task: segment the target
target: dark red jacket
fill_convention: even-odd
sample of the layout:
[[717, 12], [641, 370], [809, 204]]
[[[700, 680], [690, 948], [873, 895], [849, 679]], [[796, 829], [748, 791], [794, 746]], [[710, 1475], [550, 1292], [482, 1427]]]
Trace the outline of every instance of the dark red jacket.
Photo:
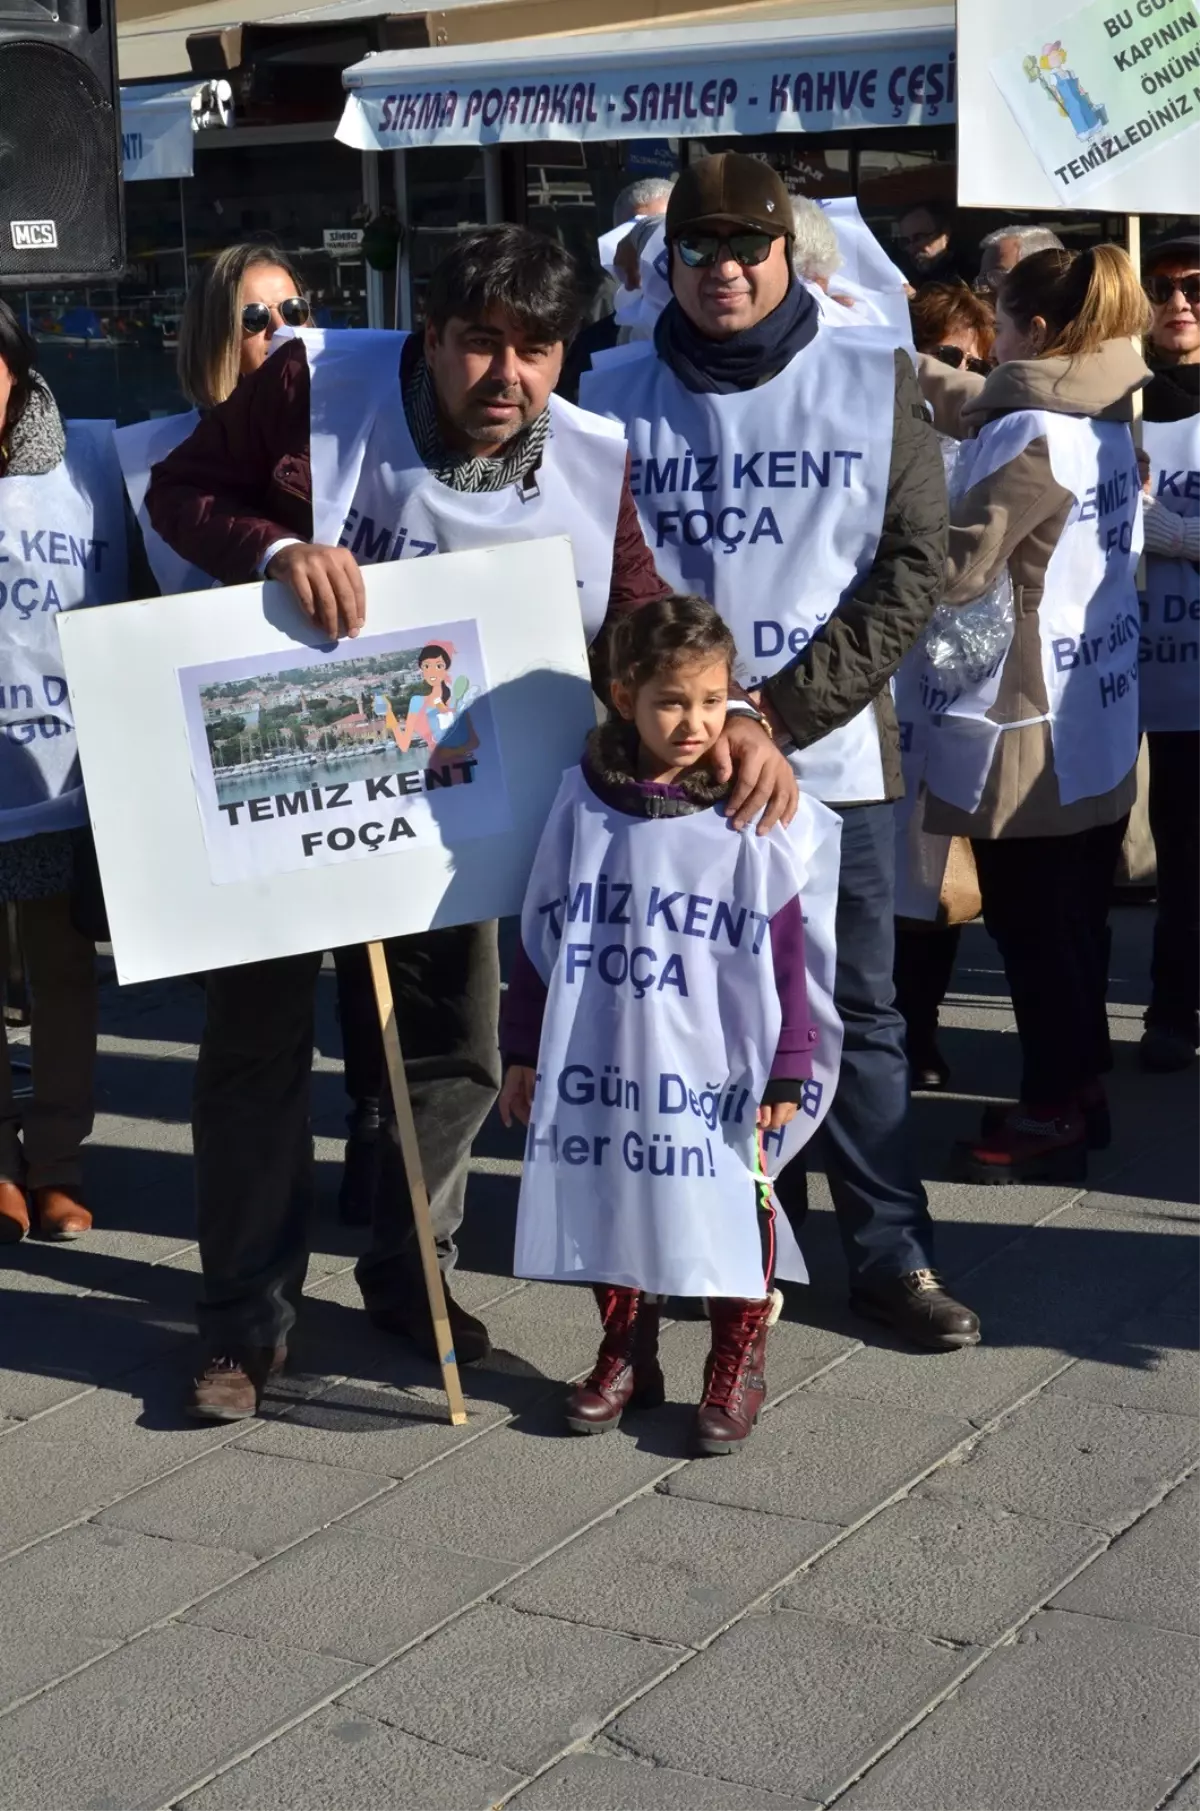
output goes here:
[[[191, 437], [152, 470], [146, 505], [153, 527], [175, 551], [219, 581], [230, 584], [253, 581], [268, 547], [284, 537], [312, 540], [310, 445], [310, 376], [303, 344], [296, 342], [280, 349], [254, 374], [242, 380], [228, 400], [202, 418]], [[627, 474], [615, 535], [609, 618], [625, 613], [668, 592], [643, 536]]]

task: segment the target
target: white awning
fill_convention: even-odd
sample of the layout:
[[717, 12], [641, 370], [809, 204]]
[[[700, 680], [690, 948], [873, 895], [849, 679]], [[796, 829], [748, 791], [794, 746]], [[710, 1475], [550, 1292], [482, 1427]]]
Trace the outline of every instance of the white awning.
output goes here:
[[757, 23], [733, 31], [729, 25], [595, 33], [439, 50], [373, 53], [343, 72], [348, 97], [337, 137], [352, 147], [381, 150], [436, 145], [476, 145], [553, 140], [592, 141], [655, 137], [752, 135], [951, 123], [955, 117], [956, 74], [953, 6], [938, 6]]
[[232, 100], [230, 85], [224, 81], [194, 81], [121, 87], [120, 91], [124, 181], [190, 177], [193, 173], [193, 134], [202, 126], [227, 124], [231, 116]]

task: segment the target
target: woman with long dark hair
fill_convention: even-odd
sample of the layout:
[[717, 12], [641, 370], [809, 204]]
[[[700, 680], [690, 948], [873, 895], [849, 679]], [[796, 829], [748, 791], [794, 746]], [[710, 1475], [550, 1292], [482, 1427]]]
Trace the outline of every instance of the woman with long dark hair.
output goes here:
[[0, 299], [0, 536], [5, 551], [0, 580], [0, 877], [0, 934], [5, 942], [12, 905], [31, 999], [32, 1094], [15, 1100], [7, 1041], [0, 1027], [0, 1243], [15, 1243], [33, 1229], [47, 1239], [74, 1239], [92, 1226], [82, 1191], [81, 1146], [92, 1129], [97, 1005], [93, 939], [81, 924], [79, 879], [90, 865], [86, 803], [55, 618], [63, 610], [125, 600], [131, 594], [126, 514], [111, 422], [63, 422], [54, 398], [36, 369], [36, 344], [6, 303]]

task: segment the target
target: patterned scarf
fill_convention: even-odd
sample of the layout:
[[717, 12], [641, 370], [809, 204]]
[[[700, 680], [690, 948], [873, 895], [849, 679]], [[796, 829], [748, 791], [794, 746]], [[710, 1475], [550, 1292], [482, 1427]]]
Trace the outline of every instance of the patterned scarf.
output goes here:
[[65, 453], [65, 430], [54, 398], [41, 375], [34, 372], [30, 396], [20, 418], [7, 434], [0, 432], [0, 475], [25, 476], [43, 476], [58, 465]]
[[423, 356], [416, 357], [402, 387], [402, 406], [420, 458], [440, 482], [455, 491], [475, 493], [500, 491], [516, 483], [539, 466], [549, 432], [550, 421], [548, 408], [516, 436], [497, 458], [450, 453], [441, 440], [433, 377]]

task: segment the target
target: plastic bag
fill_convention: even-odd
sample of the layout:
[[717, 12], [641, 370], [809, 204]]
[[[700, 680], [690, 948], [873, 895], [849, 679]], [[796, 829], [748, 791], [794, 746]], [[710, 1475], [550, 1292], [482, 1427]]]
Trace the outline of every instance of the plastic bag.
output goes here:
[[[930, 664], [948, 681], [960, 687], [977, 685], [992, 674], [1011, 646], [1015, 625], [1014, 597], [1011, 579], [1007, 566], [998, 580], [977, 599], [958, 607], [941, 606], [935, 611], [925, 635], [925, 653]], [[939, 436], [951, 504], [969, 488], [969, 473], [974, 444]]]

